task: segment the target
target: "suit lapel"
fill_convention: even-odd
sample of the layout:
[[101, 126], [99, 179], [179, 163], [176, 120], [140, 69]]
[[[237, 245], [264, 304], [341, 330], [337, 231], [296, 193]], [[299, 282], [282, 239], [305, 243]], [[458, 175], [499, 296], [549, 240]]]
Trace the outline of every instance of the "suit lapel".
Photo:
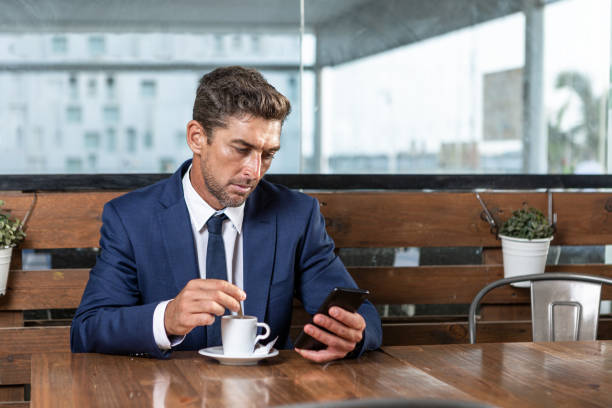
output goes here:
[[178, 291], [182, 290], [189, 280], [199, 278], [199, 273], [195, 248], [189, 215], [185, 201], [182, 186], [182, 177], [192, 160], [188, 160], [181, 167], [169, 180], [160, 200], [162, 207], [158, 211], [157, 216], [168, 261]]
[[248, 296], [245, 302], [245, 314], [257, 316], [258, 321], [264, 321], [269, 290], [274, 264], [276, 249], [276, 216], [265, 209], [265, 203], [260, 191], [252, 193], [254, 197], [250, 197], [245, 208], [245, 216], [243, 226], [243, 245], [244, 249], [243, 258], [243, 269], [244, 289]]
[[182, 290], [188, 281], [199, 277], [196, 253], [187, 209], [184, 200], [158, 213], [158, 219], [163, 236], [163, 240], [170, 267], [175, 281], [175, 285], [178, 291]]

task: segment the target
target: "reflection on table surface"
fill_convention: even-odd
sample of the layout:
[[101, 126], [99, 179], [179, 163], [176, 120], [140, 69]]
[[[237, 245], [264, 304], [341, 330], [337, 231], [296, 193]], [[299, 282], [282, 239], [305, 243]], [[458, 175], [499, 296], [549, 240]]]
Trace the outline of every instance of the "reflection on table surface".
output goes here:
[[361, 398], [433, 398], [484, 402], [500, 406], [612, 406], [612, 341], [593, 342], [541, 343], [501, 343], [466, 345], [415, 346], [386, 347], [381, 351], [369, 352], [357, 360], [346, 360], [325, 364], [311, 363], [291, 351], [281, 351], [278, 357], [262, 361], [256, 366], [226, 366], [193, 352], [177, 352], [168, 360], [94, 354], [46, 353], [32, 356], [32, 407], [135, 406], [157, 407], [184, 406], [212, 407], [235, 406], [261, 407], [315, 401], [325, 401]]
[[479, 400], [501, 406], [574, 406], [585, 407], [589, 406], [612, 407], [612, 341], [585, 341], [579, 342], [534, 343], [495, 343], [470, 345], [464, 344], [432, 346], [386, 347], [385, 351], [389, 354], [425, 371], [430, 375], [469, 394]]

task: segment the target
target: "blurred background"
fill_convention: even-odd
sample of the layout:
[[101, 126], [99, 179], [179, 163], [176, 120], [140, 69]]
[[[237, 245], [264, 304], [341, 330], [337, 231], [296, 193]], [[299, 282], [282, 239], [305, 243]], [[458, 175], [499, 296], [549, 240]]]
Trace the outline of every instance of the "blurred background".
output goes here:
[[[172, 173], [190, 154], [184, 139], [199, 77], [218, 66], [238, 64], [256, 68], [293, 103], [293, 111], [283, 127], [282, 146], [270, 173], [373, 174], [612, 174], [612, 132], [608, 128], [612, 0], [203, 0], [93, 0], [1, 0], [0, 5], [0, 174]], [[346, 266], [399, 266], [480, 264], [483, 248], [348, 248], [338, 251]], [[93, 266], [97, 248], [23, 250], [23, 270]], [[612, 262], [612, 246], [551, 247], [547, 263], [580, 264]], [[383, 316], [466, 314], [468, 305], [386, 305], [380, 311]], [[71, 319], [73, 310], [35, 311], [25, 317], [30, 325], [48, 318]], [[601, 312], [610, 313], [608, 304]]]
[[283, 128], [282, 147], [270, 171], [274, 173], [452, 174], [511, 173], [549, 174], [570, 173], [594, 174], [609, 173], [612, 150], [608, 128], [608, 92], [610, 80], [611, 0], [238, 0], [116, 1], [48, 0], [44, 2], [5, 0], [0, 6], [0, 174], [125, 173], [172, 173], [190, 154], [185, 141], [185, 127], [190, 118], [198, 79], [217, 66], [237, 64], [255, 67], [293, 103], [293, 111]]

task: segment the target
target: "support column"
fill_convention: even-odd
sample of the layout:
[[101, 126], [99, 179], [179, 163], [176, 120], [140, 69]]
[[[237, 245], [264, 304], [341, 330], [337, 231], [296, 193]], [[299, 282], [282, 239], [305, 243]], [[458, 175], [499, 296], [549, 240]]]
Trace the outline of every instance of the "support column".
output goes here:
[[315, 94], [314, 98], [315, 102], [314, 111], [314, 117], [315, 125], [314, 123], [313, 146], [312, 172], [316, 174], [323, 172], [322, 165], [322, 113], [323, 109], [322, 102], [322, 70], [321, 66], [317, 65], [314, 70], [315, 80], [315, 88], [314, 90]]
[[543, 58], [544, 36], [544, 3], [540, 0], [523, 0], [525, 17], [525, 59], [523, 75], [523, 122], [524, 126], [523, 137], [523, 173], [535, 173], [546, 174], [548, 169], [548, 154], [546, 122], [544, 100], [544, 63]]

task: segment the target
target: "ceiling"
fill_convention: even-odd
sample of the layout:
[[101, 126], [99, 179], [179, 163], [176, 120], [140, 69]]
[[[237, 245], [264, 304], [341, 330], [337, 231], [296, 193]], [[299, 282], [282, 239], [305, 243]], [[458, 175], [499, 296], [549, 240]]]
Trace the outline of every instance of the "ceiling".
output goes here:
[[[21, 33], [46, 32], [213, 32], [217, 31], [240, 32], [300, 32], [300, 0], [294, 0], [105, 0], [5, 0], [0, 3], [0, 32]], [[526, 3], [531, 2], [537, 6], [558, 0], [305, 0], [305, 28], [317, 36], [317, 64], [322, 66], [339, 64], [463, 28], [522, 11]]]
[[[37, 32], [44, 31], [121, 31], [205, 31], [224, 28], [237, 29], [288, 29], [299, 30], [300, 20], [300, 0], [259, 0], [255, 1], [235, 0], [129, 0], [102, 0], [96, 1], [74, 0], [7, 0], [0, 4], [0, 30]], [[371, 0], [307, 0], [305, 4], [305, 19], [310, 26], [325, 23], [345, 14]]]

